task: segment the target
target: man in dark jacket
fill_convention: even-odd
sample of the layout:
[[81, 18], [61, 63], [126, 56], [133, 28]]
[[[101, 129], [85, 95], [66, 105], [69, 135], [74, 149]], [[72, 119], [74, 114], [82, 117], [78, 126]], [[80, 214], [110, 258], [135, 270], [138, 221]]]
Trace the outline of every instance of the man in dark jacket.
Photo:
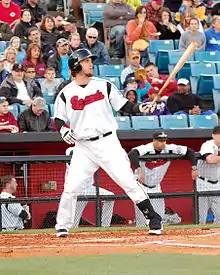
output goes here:
[[0, 22], [0, 41], [9, 41], [13, 35], [13, 33], [8, 23], [1, 21]]
[[23, 81], [24, 75], [24, 70], [23, 65], [15, 63], [12, 68], [12, 71], [2, 83], [0, 89], [0, 96], [5, 96], [10, 105], [16, 103], [24, 105], [29, 106], [31, 105], [34, 98], [35, 97], [42, 96], [42, 93], [38, 86], [32, 81], [29, 84], [28, 80]]
[[68, 40], [67, 40], [63, 38], [59, 38], [61, 39], [57, 40], [56, 45], [57, 52], [49, 57], [49, 58], [47, 62], [47, 67], [51, 67], [55, 69], [57, 79], [58, 78], [70, 79], [68, 64], [68, 60], [69, 58], [68, 53], [69, 51]]
[[28, 108], [24, 110], [18, 115], [18, 119], [17, 119], [19, 127], [19, 129], [23, 132], [33, 131], [40, 132], [49, 131], [53, 131], [52, 127], [51, 126], [51, 122], [49, 113], [45, 110], [46, 105], [46, 101], [41, 97], [36, 97], [33, 101], [32, 105]]

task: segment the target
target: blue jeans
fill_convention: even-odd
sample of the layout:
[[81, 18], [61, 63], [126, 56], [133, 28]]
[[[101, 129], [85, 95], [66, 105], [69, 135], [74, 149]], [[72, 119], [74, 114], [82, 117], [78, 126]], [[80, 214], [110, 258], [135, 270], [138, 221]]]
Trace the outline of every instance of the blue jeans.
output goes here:
[[112, 27], [110, 31], [110, 38], [112, 39], [116, 39], [115, 46], [115, 53], [117, 57], [123, 58], [125, 54], [124, 43], [124, 36], [126, 33], [126, 26], [124, 25], [117, 25], [113, 27]]

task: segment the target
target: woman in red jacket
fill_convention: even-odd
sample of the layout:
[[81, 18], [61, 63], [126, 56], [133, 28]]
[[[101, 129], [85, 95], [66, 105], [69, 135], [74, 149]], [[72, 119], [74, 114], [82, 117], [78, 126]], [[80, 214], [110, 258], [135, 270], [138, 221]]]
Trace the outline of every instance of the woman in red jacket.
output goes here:
[[35, 69], [36, 73], [36, 77], [39, 78], [43, 78], [45, 73], [46, 67], [45, 63], [43, 61], [42, 56], [42, 52], [40, 46], [37, 44], [31, 43], [28, 48], [27, 51], [26, 57], [23, 63], [24, 66], [32, 65]]

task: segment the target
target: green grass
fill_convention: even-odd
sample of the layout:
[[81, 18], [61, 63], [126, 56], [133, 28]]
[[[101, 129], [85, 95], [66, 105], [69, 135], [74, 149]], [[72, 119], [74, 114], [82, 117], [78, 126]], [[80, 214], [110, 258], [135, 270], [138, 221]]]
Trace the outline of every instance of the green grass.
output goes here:
[[[72, 229], [71, 228], [70, 232], [101, 232], [106, 231], [104, 232], [119, 231], [145, 231], [148, 229], [145, 227], [125, 226], [127, 227], [84, 227]], [[211, 228], [220, 228], [220, 225], [216, 224], [207, 224], [203, 225], [199, 224], [200, 225], [172, 225], [164, 226], [164, 229], [183, 229], [202, 228], [206, 229]], [[1, 232], [0, 234], [32, 234], [51, 233], [55, 233], [55, 229], [31, 229], [29, 230], [24, 230], [5, 232]]]
[[138, 253], [134, 254], [106, 255], [88, 256], [66, 257], [31, 258], [19, 259], [0, 259], [0, 274], [7, 275], [69, 275], [119, 275], [123, 274], [130, 275], [206, 275], [215, 275], [220, 274], [220, 265], [219, 256], [187, 255], [164, 253]]

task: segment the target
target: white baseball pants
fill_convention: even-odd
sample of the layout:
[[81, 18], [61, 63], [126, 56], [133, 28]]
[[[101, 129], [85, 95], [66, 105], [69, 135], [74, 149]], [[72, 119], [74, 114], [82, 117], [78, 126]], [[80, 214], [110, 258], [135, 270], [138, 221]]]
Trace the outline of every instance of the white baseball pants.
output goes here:
[[199, 197], [199, 221], [201, 224], [205, 224], [206, 222], [208, 212], [209, 208], [211, 208], [213, 212], [214, 216], [214, 224], [220, 224], [220, 197], [218, 196], [214, 196], [212, 197]]

